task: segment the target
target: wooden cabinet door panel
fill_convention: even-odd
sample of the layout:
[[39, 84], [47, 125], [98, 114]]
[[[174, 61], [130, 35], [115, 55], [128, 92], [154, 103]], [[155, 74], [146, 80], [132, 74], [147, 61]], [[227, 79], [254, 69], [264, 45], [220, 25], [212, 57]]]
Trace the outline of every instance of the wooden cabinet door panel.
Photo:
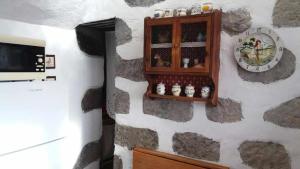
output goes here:
[[[201, 17], [185, 18], [179, 19], [177, 25], [176, 24], [177, 34], [176, 43], [178, 47], [177, 52], [178, 56], [175, 57], [177, 58], [176, 65], [176, 70], [182, 72], [191, 72], [195, 73], [199, 72], [204, 73], [209, 73], [210, 65], [211, 51], [210, 53], [211, 43], [211, 17], [205, 16], [207, 17]], [[188, 67], [184, 67], [183, 59], [188, 57], [189, 61]]]
[[[170, 20], [165, 19], [151, 20], [151, 23], [148, 18], [145, 21], [145, 45], [144, 49], [145, 61], [145, 71], [148, 72], [159, 72], [174, 71], [175, 67], [174, 59], [175, 55], [174, 50], [175, 39], [176, 33], [175, 24], [172, 19]], [[169, 32], [168, 38], [170, 36], [170, 40], [163, 41], [162, 35], [168, 33]], [[162, 34], [160, 37], [159, 34]]]
[[205, 168], [189, 164], [172, 160], [165, 158], [151, 155], [142, 153], [140, 152], [134, 152], [133, 169], [208, 169], [206, 168]]

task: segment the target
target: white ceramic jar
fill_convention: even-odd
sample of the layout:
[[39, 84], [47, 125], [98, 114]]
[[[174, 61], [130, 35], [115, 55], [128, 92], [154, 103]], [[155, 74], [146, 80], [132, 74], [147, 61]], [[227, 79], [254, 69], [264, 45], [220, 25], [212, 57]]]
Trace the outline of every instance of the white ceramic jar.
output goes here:
[[195, 90], [194, 85], [193, 87], [190, 83], [189, 85], [185, 87], [185, 93], [187, 97], [193, 97], [193, 96], [195, 92]]
[[173, 17], [173, 9], [165, 9], [164, 12], [164, 17]]
[[165, 84], [163, 84], [162, 82], [158, 84], [156, 90], [157, 94], [160, 95], [164, 95], [165, 93]]
[[180, 8], [176, 9], [176, 16], [186, 16], [187, 14], [187, 8]]
[[176, 84], [172, 86], [172, 92], [174, 96], [180, 96], [181, 91], [181, 87], [177, 82]]
[[191, 11], [191, 15], [201, 14], [202, 9], [200, 4], [194, 4], [190, 10]]
[[159, 18], [164, 17], [164, 13], [165, 11], [161, 9], [156, 9], [154, 12], [154, 18]]
[[208, 98], [210, 95], [210, 88], [211, 87], [205, 86], [201, 88], [201, 97], [204, 98]]

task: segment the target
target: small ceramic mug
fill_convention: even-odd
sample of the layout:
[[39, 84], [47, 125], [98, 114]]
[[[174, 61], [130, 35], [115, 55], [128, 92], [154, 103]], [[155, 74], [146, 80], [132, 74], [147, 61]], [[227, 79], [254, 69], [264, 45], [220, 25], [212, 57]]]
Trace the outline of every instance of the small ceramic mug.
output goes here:
[[173, 9], [165, 9], [164, 12], [164, 17], [173, 17]]
[[154, 18], [159, 18], [164, 17], [164, 10], [160, 9], [156, 9], [154, 13]]
[[213, 4], [210, 2], [205, 2], [207, 3], [203, 3], [202, 6], [202, 12], [207, 13], [211, 12], [213, 9]]
[[187, 9], [185, 8], [179, 8], [177, 9], [176, 10], [176, 16], [186, 16], [187, 14]]
[[193, 87], [190, 83], [189, 85], [185, 87], [185, 93], [187, 97], [193, 97], [195, 92], [195, 90], [194, 85]]
[[181, 87], [177, 82], [176, 84], [172, 86], [172, 92], [174, 96], [180, 96], [181, 91]]
[[201, 14], [202, 10], [201, 5], [199, 4], [195, 4], [195, 6], [194, 4], [190, 10], [191, 11], [191, 15]]
[[163, 84], [162, 82], [158, 84], [156, 90], [157, 94], [160, 95], [164, 95], [165, 93], [165, 84]]
[[211, 87], [205, 86], [201, 88], [201, 97], [204, 98], [208, 98], [210, 95], [210, 88]]

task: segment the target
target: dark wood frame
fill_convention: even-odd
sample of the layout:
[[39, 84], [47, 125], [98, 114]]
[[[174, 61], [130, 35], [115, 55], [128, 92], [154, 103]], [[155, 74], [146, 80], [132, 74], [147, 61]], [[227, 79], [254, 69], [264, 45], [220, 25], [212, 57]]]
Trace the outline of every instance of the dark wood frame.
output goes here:
[[[201, 14], [197, 15], [176, 17], [153, 19], [149, 17], [145, 18], [144, 23], [144, 73], [149, 85], [145, 94], [147, 96], [151, 98], [157, 98], [172, 99], [184, 101], [198, 101], [205, 102], [209, 103], [213, 105], [217, 105], [218, 99], [218, 90], [219, 68], [220, 37], [221, 27], [221, 21], [222, 11], [218, 10], [214, 10], [213, 12], [205, 14]], [[213, 84], [213, 90], [209, 99], [195, 97], [191, 98], [180, 96], [165, 95], [163, 96], [152, 93], [154, 82], [153, 82], [157, 75], [186, 75], [202, 77], [209, 77]], [[194, 68], [184, 69], [180, 67], [181, 34], [181, 23], [193, 23], [201, 21], [207, 22], [207, 30], [206, 53], [204, 67], [199, 69]], [[172, 25], [172, 65], [169, 67], [151, 67], [151, 46], [152, 26], [156, 26], [158, 25]]]
[[[45, 57], [45, 68], [48, 69], [55, 69], [56, 67], [56, 62], [55, 55], [46, 55]], [[53, 58], [54, 64], [53, 62], [54, 66], [47, 66], [46, 60], [48, 60], [46, 58]]]

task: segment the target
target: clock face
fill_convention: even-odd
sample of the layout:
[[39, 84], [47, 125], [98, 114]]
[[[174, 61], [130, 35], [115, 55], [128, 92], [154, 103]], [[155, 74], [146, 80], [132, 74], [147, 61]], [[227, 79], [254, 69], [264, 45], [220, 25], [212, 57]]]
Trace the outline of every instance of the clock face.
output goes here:
[[280, 38], [273, 30], [262, 27], [257, 28], [253, 28], [243, 33], [239, 38], [234, 50], [234, 54], [237, 61], [240, 66], [245, 69], [252, 72], [261, 72], [269, 70], [275, 66], [280, 60], [282, 56], [283, 50], [284, 49], [283, 44]]

